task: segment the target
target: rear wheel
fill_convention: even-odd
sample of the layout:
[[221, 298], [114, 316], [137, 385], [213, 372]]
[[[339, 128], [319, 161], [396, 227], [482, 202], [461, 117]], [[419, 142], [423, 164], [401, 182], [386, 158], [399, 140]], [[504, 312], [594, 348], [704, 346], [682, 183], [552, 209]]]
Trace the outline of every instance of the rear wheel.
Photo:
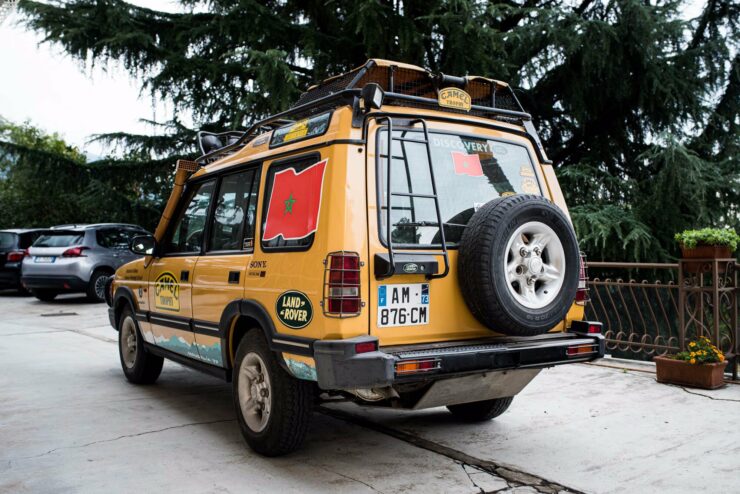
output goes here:
[[252, 329], [241, 341], [238, 348], [233, 371], [233, 396], [239, 424], [243, 436], [249, 446], [257, 452], [266, 456], [279, 456], [292, 452], [300, 446], [305, 437], [312, 413], [313, 405], [313, 387], [311, 382], [299, 380], [291, 376], [280, 366], [274, 353], [270, 350], [260, 330]]
[[513, 401], [513, 397], [504, 397], [495, 399], [447, 406], [452, 415], [461, 420], [467, 422], [480, 422], [490, 420], [500, 415], [506, 411]]
[[107, 280], [110, 275], [104, 271], [95, 271], [91, 277], [86, 291], [87, 297], [91, 302], [101, 302], [105, 301], [105, 289]]
[[143, 340], [136, 321], [130, 308], [126, 307], [121, 314], [118, 325], [119, 333], [119, 356], [124, 374], [128, 381], [137, 384], [151, 384], [155, 382], [161, 373], [164, 359], [146, 351], [143, 344]]
[[58, 294], [57, 292], [51, 290], [39, 289], [35, 289], [30, 292], [38, 299], [45, 302], [49, 302], [54, 300]]

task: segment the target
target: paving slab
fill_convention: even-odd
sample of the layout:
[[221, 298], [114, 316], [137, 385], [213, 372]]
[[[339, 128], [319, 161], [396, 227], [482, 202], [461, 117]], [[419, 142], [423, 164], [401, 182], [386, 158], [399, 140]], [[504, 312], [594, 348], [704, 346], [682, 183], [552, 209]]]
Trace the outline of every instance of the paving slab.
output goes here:
[[515, 400], [509, 411], [492, 422], [474, 425], [456, 423], [444, 408], [413, 412], [376, 409], [345, 403], [324, 404], [316, 414], [304, 448], [286, 458], [270, 459], [254, 454], [244, 445], [235, 422], [230, 385], [168, 361], [156, 386], [128, 385], [119, 368], [115, 332], [108, 325], [105, 305], [87, 303], [79, 296], [64, 296], [49, 305], [32, 298], [0, 295], [0, 467], [0, 492], [130, 492], [134, 491], [229, 492], [514, 492], [518, 493], [579, 492], [697, 492], [711, 486], [714, 492], [740, 492], [740, 479], [736, 466], [740, 451], [740, 385], [709, 392], [657, 384], [650, 373], [587, 365], [574, 365], [545, 370]]
[[[105, 306], [67, 302], [94, 337], [76, 330], [73, 317], [42, 317], [49, 310], [30, 299], [0, 299], [0, 486], [1, 493], [136, 492], [416, 492], [445, 492], [469, 494], [482, 492], [459, 462], [376, 432], [323, 414], [315, 414], [305, 446], [298, 452], [285, 458], [264, 458], [250, 451], [241, 439], [233, 408], [230, 385], [168, 361], [158, 382], [150, 387], [127, 384], [120, 370], [114, 332], [109, 326], [103, 335], [101, 321], [106, 321]], [[482, 483], [493, 476], [485, 473], [476, 477]]]
[[604, 493], [631, 492], [699, 492], [711, 485], [718, 492], [740, 492], [738, 461], [740, 457], [740, 385], [728, 385], [720, 390], [706, 391], [658, 384], [653, 375], [591, 365], [570, 365], [545, 370], [516, 398], [508, 411], [491, 422], [470, 425], [456, 423], [444, 408], [412, 412], [404, 412], [357, 406], [350, 403], [328, 405], [347, 413], [464, 453], [474, 457], [513, 467], [585, 492]]

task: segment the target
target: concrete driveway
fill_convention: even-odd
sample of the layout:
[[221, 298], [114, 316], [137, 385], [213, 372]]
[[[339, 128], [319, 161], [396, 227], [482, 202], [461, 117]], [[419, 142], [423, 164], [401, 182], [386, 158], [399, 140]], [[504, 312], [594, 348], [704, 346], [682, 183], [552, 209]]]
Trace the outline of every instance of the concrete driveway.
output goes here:
[[740, 492], [740, 477], [737, 468], [740, 451], [740, 386], [732, 385], [711, 393], [655, 384], [652, 374], [590, 365], [573, 365], [543, 371], [502, 417], [478, 426], [456, 424], [443, 408], [411, 413], [361, 408], [350, 403], [328, 403], [317, 409], [307, 441], [299, 452], [280, 459], [265, 459], [248, 450], [240, 437], [232, 406], [230, 385], [168, 362], [156, 386], [130, 386], [120, 372], [114, 330], [108, 326], [105, 307], [69, 295], [51, 304], [12, 294], [0, 295], [0, 492], [398, 492], [694, 492], [708, 488], [715, 492]]

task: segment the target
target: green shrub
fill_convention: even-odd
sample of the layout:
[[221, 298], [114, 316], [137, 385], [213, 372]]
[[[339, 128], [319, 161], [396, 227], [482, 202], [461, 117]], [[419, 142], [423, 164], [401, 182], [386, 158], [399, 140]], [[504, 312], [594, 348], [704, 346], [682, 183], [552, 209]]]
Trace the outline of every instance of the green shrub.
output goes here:
[[722, 245], [729, 246], [732, 252], [736, 251], [740, 240], [740, 236], [732, 229], [728, 228], [722, 229], [708, 228], [697, 230], [686, 230], [681, 233], [675, 234], [675, 240], [686, 248], [694, 248], [698, 245]]

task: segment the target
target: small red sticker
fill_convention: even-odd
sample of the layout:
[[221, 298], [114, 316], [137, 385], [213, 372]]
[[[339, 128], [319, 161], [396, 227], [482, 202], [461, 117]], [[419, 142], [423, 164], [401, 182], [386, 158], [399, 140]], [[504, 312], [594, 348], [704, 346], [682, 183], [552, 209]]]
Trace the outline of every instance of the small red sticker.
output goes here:
[[478, 154], [469, 155], [465, 153], [453, 151], [452, 156], [454, 164], [454, 170], [456, 175], [483, 176], [483, 172], [481, 162]]

